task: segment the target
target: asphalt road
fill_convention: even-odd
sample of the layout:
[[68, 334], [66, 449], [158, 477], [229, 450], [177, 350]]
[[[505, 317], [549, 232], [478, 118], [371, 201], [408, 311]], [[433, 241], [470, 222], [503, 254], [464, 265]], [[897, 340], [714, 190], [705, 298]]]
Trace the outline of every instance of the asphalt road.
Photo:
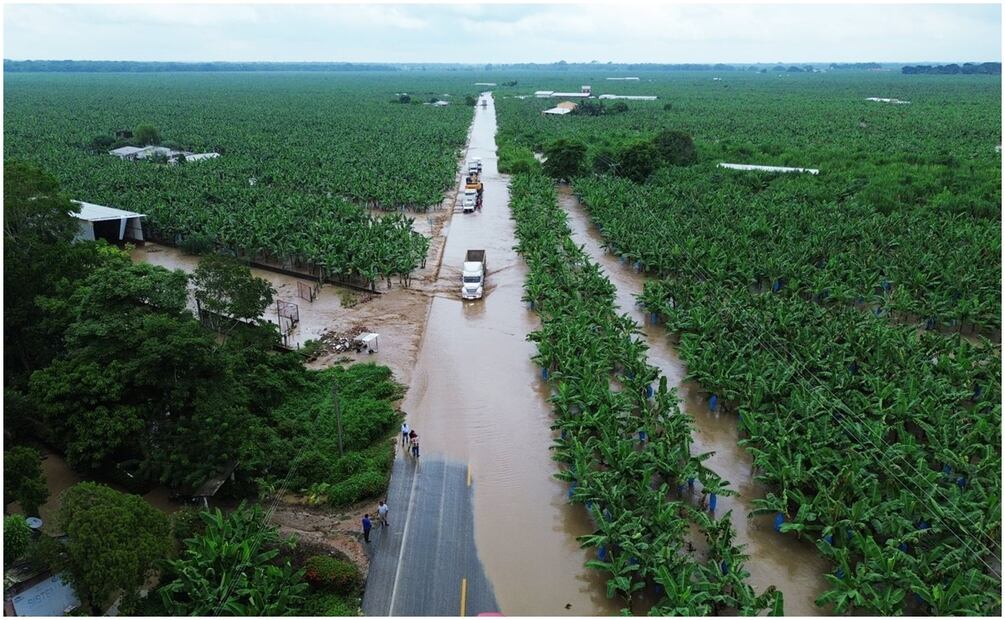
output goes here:
[[421, 456], [417, 461], [408, 456], [397, 458], [393, 467], [387, 502], [390, 508], [388, 528], [374, 527], [368, 549], [371, 560], [363, 602], [363, 613], [368, 616], [460, 616], [497, 611], [495, 597], [478, 558], [474, 538], [474, 524], [471, 499], [472, 481], [466, 464]]

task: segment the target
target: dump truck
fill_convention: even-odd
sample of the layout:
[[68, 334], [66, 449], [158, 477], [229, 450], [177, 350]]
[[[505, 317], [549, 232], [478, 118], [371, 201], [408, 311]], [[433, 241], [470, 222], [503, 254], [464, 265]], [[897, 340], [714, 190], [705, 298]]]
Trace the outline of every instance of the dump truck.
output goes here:
[[462, 283], [461, 294], [462, 298], [466, 300], [479, 299], [483, 297], [486, 271], [486, 251], [482, 249], [467, 250], [462, 272]]

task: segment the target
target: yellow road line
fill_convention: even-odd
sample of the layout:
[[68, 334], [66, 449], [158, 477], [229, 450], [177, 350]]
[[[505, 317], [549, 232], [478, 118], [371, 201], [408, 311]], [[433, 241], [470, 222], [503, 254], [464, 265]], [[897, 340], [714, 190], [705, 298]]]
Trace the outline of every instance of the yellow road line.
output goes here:
[[461, 588], [460, 615], [461, 617], [465, 616], [466, 606], [466, 584], [467, 586], [466, 578], [462, 578]]
[[471, 467], [470, 463], [469, 462], [467, 469], [467, 486], [469, 486], [470, 487], [472, 482]]

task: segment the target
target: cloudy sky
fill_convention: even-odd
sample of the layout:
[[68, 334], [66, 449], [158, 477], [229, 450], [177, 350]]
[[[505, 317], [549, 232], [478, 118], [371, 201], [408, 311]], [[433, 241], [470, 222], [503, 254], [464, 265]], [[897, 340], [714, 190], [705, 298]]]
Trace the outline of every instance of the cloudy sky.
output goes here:
[[531, 4], [382, 5], [160, 4], [57, 5], [6, 4], [4, 11], [4, 58], [17, 59], [232, 61], [466, 62], [476, 63], [590, 61], [683, 63], [687, 62], [964, 61], [1001, 61], [1001, 5], [868, 4], [864, 5], [778, 4], [671, 5], [619, 3]]

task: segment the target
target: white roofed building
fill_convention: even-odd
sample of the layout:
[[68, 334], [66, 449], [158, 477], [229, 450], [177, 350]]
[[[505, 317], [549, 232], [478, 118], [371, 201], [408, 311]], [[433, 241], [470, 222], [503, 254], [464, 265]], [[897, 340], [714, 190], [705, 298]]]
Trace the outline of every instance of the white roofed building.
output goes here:
[[808, 173], [814, 175], [820, 174], [818, 169], [762, 165], [739, 164], [731, 163], [719, 163], [717, 167], [729, 169], [749, 171], [757, 171], [787, 173]]
[[636, 100], [656, 100], [658, 96], [634, 95], [621, 95], [607, 94], [603, 94], [598, 97], [598, 99], [613, 99]]
[[79, 212], [70, 214], [79, 221], [79, 229], [74, 240], [89, 240], [104, 239], [112, 243], [118, 243], [127, 241], [144, 242], [141, 219], [146, 215], [81, 201], [73, 200], [72, 202], [79, 206]]

